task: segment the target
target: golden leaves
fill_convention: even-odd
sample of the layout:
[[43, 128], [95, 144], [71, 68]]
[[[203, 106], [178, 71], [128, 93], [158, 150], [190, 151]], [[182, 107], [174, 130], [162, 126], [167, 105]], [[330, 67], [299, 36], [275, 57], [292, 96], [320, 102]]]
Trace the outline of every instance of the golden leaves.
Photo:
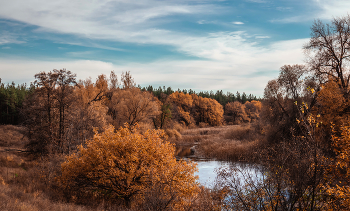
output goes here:
[[162, 184], [165, 196], [175, 190], [180, 198], [175, 203], [184, 203], [184, 199], [195, 194], [198, 188], [195, 175], [196, 167], [194, 163], [183, 161], [176, 161], [174, 154], [174, 146], [170, 143], [162, 140], [164, 133], [162, 130], [149, 130], [142, 134], [138, 133], [137, 128], [132, 129], [127, 125], [115, 132], [112, 126], [107, 127], [103, 133], [96, 133], [93, 139], [88, 141], [85, 147], [79, 146], [79, 152], [68, 156], [62, 166], [62, 175], [59, 179], [62, 186], [68, 189], [78, 189], [80, 193], [89, 192], [99, 193], [104, 198], [116, 199], [120, 197], [128, 200], [132, 197], [137, 195], [142, 197], [144, 191], [150, 188], [150, 184]]

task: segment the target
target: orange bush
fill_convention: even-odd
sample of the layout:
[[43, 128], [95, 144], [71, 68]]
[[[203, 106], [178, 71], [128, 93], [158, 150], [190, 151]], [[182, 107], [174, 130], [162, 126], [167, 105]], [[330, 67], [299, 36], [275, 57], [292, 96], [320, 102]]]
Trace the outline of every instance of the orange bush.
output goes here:
[[146, 191], [155, 185], [162, 187], [162, 194], [158, 195], [165, 200], [169, 200], [169, 206], [175, 206], [182, 205], [187, 197], [191, 197], [199, 189], [194, 174], [196, 167], [194, 163], [181, 160], [177, 162], [174, 155], [175, 150], [174, 146], [168, 142], [161, 140], [164, 136], [164, 132], [160, 130], [148, 130], [144, 134], [140, 134], [136, 129], [130, 129], [129, 127], [121, 128], [114, 133], [114, 127], [110, 126], [101, 134], [96, 133], [93, 139], [87, 142], [86, 147], [80, 146], [78, 152], [67, 157], [65, 162], [62, 165], [62, 176], [57, 179], [64, 189], [76, 197], [86, 197], [86, 195], [103, 198], [105, 200], [114, 201], [121, 198], [128, 207], [132, 199], [136, 197], [142, 199]]

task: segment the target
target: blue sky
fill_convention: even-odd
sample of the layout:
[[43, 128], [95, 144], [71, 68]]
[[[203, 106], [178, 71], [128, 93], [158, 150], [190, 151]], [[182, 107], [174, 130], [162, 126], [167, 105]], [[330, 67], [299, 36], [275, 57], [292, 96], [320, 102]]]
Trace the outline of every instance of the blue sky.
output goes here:
[[0, 76], [3, 82], [29, 83], [34, 80], [34, 74], [39, 72], [65, 68], [77, 74], [78, 79], [95, 78], [100, 74], [109, 74], [112, 69], [120, 76], [122, 71], [131, 71], [136, 83], [142, 86], [170, 86], [174, 89], [192, 89], [197, 91], [208, 90], [239, 91], [262, 96], [264, 88], [268, 81], [277, 77], [281, 66], [285, 64], [303, 64], [305, 58], [302, 47], [310, 39], [310, 27], [316, 18], [328, 23], [335, 17], [347, 15], [350, 1], [344, 0], [236, 0], [229, 1], [221, 0], [168, 0], [164, 1], [152, 0], [135, 1], [125, 0], [92, 1], [62, 0], [49, 1], [45, 0], [0, 0]]

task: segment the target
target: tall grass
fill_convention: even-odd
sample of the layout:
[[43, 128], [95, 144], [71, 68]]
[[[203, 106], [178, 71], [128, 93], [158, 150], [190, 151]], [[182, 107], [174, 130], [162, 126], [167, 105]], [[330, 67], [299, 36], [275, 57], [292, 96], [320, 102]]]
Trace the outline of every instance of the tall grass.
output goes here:
[[218, 127], [202, 128], [190, 129], [183, 131], [181, 139], [177, 140], [176, 144], [179, 146], [188, 145], [196, 145], [196, 153], [198, 157], [202, 157], [209, 158], [226, 161], [233, 161], [244, 160], [248, 161], [251, 157], [250, 155], [256, 151], [256, 149], [263, 145], [263, 137], [257, 127], [254, 125], [246, 124], [248, 125], [231, 125]]

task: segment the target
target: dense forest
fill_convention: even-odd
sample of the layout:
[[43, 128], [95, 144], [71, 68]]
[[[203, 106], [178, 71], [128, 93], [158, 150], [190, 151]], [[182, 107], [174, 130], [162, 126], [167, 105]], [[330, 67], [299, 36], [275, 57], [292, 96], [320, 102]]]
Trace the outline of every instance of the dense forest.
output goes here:
[[[350, 16], [333, 19], [331, 25], [316, 21], [311, 28], [311, 38], [305, 46], [307, 64], [282, 65], [278, 78], [268, 81], [262, 100], [250, 95], [215, 92], [174, 91], [170, 88], [137, 87], [130, 72], [122, 73], [119, 79], [113, 70], [108, 77], [102, 74], [94, 82], [90, 79], [77, 81], [76, 75], [65, 69], [37, 73], [33, 84], [28, 89], [25, 85], [1, 84], [0, 100], [2, 124], [19, 124], [23, 126], [22, 132], [27, 139], [22, 152], [37, 161], [36, 174], [32, 172], [32, 184], [46, 184], [45, 189], [39, 185], [25, 191], [34, 193], [45, 192], [52, 201], [85, 206], [89, 209], [114, 210], [350, 210], [350, 127], [349, 123], [350, 111], [349, 67], [350, 49]], [[202, 151], [207, 157], [246, 162], [255, 167], [255, 172], [243, 172], [235, 167], [219, 169], [214, 188], [209, 190], [198, 183], [194, 174], [197, 165], [191, 160], [175, 159], [176, 146], [187, 142], [197, 143]], [[1, 173], [0, 182], [21, 186], [29, 181], [15, 175], [12, 179], [5, 179], [5, 165]], [[225, 130], [224, 139], [213, 139], [220, 135], [219, 130]], [[3, 156], [8, 169], [12, 158]], [[189, 132], [199, 131], [196, 136], [188, 136]], [[33, 176], [40, 174], [40, 179]]]

